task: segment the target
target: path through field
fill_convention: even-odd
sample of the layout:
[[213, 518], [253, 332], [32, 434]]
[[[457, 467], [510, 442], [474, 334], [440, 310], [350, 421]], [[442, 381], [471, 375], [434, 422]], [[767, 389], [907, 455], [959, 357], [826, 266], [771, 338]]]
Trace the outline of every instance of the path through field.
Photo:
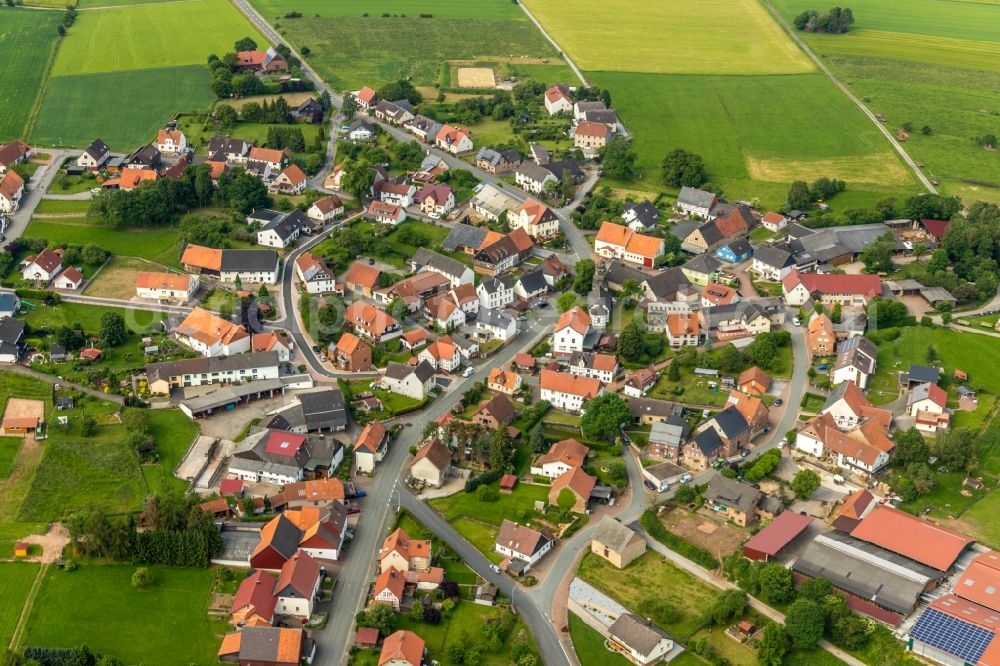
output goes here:
[[41, 565], [34, 581], [24, 602], [19, 619], [9, 645], [9, 650], [17, 650], [25, 629], [32, 608], [45, 575], [51, 564], [46, 563]]

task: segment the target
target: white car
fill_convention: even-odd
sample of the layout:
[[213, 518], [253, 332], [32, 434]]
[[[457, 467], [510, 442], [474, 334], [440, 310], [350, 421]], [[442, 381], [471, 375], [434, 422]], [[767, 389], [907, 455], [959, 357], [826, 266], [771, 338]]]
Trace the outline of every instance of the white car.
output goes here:
[[474, 371], [475, 371], [473, 367], [469, 366], [463, 371], [462, 376], [465, 378], [471, 377], [474, 373]]
[[490, 567], [491, 571], [492, 571], [497, 574], [501, 574], [501, 569], [495, 564], [491, 564]]
[[432, 212], [428, 214], [428, 217], [433, 220], [438, 220], [441, 218], [441, 214], [437, 212]]
[[685, 473], [682, 477], [681, 476], [680, 483], [687, 483], [693, 480], [693, 476], [690, 474]]

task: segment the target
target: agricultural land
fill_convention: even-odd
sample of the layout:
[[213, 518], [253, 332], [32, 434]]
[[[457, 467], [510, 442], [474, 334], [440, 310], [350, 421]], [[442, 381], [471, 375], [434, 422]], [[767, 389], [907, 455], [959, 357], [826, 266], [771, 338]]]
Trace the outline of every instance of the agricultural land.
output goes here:
[[0, 108], [4, 109], [0, 115], [0, 141], [23, 138], [31, 115], [43, 88], [47, 70], [50, 65], [57, 46], [56, 28], [60, 17], [57, 12], [43, 12], [9, 8], [4, 10], [0, 40], [0, 47], [6, 55], [4, 68], [0, 68]]
[[[803, 34], [803, 39], [847, 86], [895, 132], [909, 127], [904, 146], [914, 159], [924, 164], [927, 175], [940, 181], [945, 190], [969, 200], [1000, 200], [1000, 154], [977, 145], [974, 138], [997, 133], [1000, 108], [1000, 88], [995, 84], [1000, 70], [1000, 5], [989, 3], [918, 0], [911, 2], [864, 0], [850, 4], [857, 22], [846, 35]], [[805, 0], [774, 0], [773, 5], [787, 21], [812, 5]]]

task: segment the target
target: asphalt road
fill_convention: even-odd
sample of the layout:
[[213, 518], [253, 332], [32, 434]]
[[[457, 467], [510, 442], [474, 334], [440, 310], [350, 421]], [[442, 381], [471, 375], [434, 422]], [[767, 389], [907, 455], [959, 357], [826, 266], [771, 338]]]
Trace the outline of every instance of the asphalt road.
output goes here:
[[51, 163], [39, 167], [32, 176], [27, 184], [18, 209], [15, 213], [6, 216], [6, 225], [3, 231], [7, 242], [22, 236], [39, 202], [59, 171], [58, 167], [71, 151], [54, 149], [50, 150], [46, 149], [47, 153], [51, 155]]

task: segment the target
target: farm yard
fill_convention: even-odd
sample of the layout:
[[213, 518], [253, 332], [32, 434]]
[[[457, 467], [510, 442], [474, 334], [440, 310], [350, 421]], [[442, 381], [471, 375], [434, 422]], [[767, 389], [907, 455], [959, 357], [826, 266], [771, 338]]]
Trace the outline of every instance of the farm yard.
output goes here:
[[23, 138], [34, 108], [44, 86], [47, 68], [58, 43], [56, 28], [61, 16], [55, 12], [43, 12], [20, 9], [5, 8], [2, 29], [0, 33], [0, 48], [5, 54], [5, 65], [0, 70], [0, 107], [3, 111], [0, 115], [0, 141]]
[[[913, 125], [904, 147], [917, 160], [925, 164], [925, 173], [942, 181], [945, 189], [966, 199], [1000, 201], [1000, 155], [977, 145], [973, 138], [996, 132], [995, 114], [1000, 106], [1000, 92], [994, 82], [1000, 69], [1000, 5], [974, 2], [953, 3], [942, 0], [919, 0], [905, 3], [864, 0], [851, 5], [857, 24], [845, 35], [803, 34], [805, 41], [827, 62], [836, 76], [852, 88], [872, 111], [884, 116], [887, 128], [896, 131], [906, 125]], [[804, 0], [775, 0], [774, 5], [787, 21], [811, 5]], [[928, 135], [922, 131], [924, 125], [931, 129]]]
[[[814, 67], [805, 54], [800, 51], [756, 0], [710, 0], [698, 3], [646, 0], [617, 3], [614, 8], [615, 20], [609, 25], [607, 5], [599, 0], [526, 0], [525, 5], [546, 28], [569, 57], [583, 70], [658, 73], [719, 74], [784, 74], [813, 72]], [[711, 34], [711, 48], [706, 48], [705, 38]], [[594, 39], [595, 33], [604, 33], [606, 38]], [[608, 35], [609, 28], [615, 36]]]
[[[558, 63], [558, 54], [515, 4], [502, 0], [486, 0], [472, 4], [450, 0], [441, 7], [437, 3], [396, 0], [371, 3], [320, 3], [313, 0], [314, 10], [299, 0], [260, 0], [254, 4], [291, 43], [299, 47], [308, 47], [311, 52], [307, 59], [325, 81], [342, 90], [357, 89], [364, 85], [379, 86], [388, 82], [410, 77], [415, 85], [429, 85], [447, 78], [444, 85], [454, 85], [446, 61], [458, 59], [478, 60], [514, 57], [548, 58]], [[281, 17], [292, 10], [311, 17], [308, 21]], [[406, 48], [398, 48], [398, 41], [405, 36]], [[421, 19], [420, 14], [432, 15]]]

